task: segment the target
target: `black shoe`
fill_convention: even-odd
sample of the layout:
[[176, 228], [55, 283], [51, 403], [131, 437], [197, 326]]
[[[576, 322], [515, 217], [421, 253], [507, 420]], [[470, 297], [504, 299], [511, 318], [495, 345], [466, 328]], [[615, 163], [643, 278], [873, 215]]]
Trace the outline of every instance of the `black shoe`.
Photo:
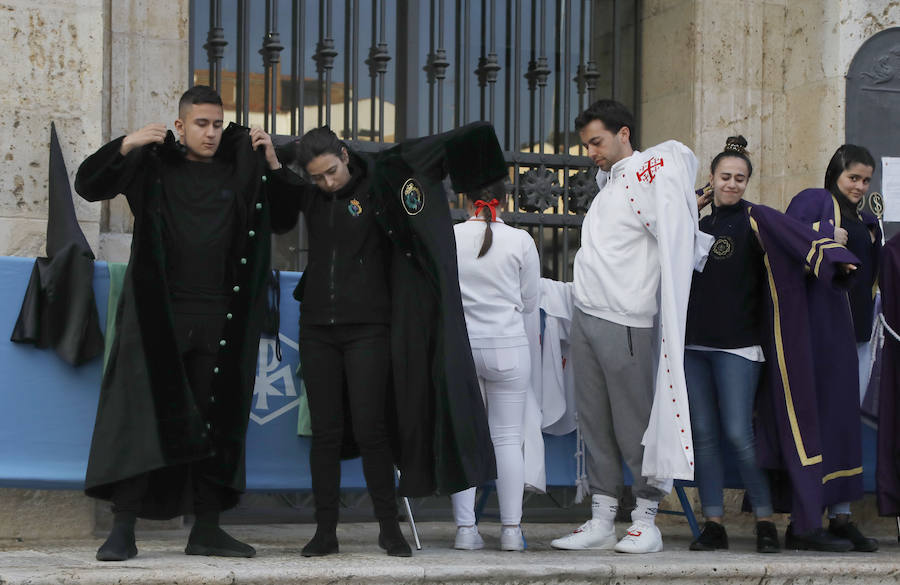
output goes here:
[[318, 526], [314, 536], [303, 548], [301, 552], [302, 556], [307, 557], [318, 557], [339, 553], [339, 546], [336, 534], [336, 527], [324, 527]]
[[831, 518], [828, 529], [829, 533], [838, 538], [849, 540], [853, 545], [852, 551], [865, 552], [874, 552], [878, 550], [879, 544], [876, 539], [865, 537], [859, 530], [855, 523], [847, 521], [841, 522]]
[[237, 540], [229, 535], [217, 525], [199, 524], [194, 523], [184, 553], [189, 555], [253, 558], [256, 554], [254, 547]]
[[777, 529], [774, 523], [770, 521], [758, 521], [756, 524], [756, 544], [757, 552], [762, 553], [777, 553], [781, 552], [778, 537]]
[[96, 559], [100, 561], [123, 561], [135, 557], [138, 553], [135, 541], [134, 528], [134, 524], [123, 524], [115, 523], [107, 539], [104, 543], [98, 550], [96, 554]]
[[405, 539], [400, 529], [398, 521], [395, 519], [387, 521], [380, 521], [380, 532], [378, 542], [379, 546], [386, 551], [389, 556], [402, 557], [411, 557], [412, 553], [411, 548]]
[[707, 521], [699, 537], [691, 543], [689, 549], [693, 551], [712, 551], [721, 549], [726, 550], [729, 548], [726, 530], [722, 524], [712, 521]]
[[791, 550], [807, 550], [827, 552], [847, 552], [853, 549], [853, 543], [848, 540], [836, 537], [823, 528], [819, 528], [804, 534], [794, 534], [792, 524], [789, 524], [785, 536], [785, 548]]

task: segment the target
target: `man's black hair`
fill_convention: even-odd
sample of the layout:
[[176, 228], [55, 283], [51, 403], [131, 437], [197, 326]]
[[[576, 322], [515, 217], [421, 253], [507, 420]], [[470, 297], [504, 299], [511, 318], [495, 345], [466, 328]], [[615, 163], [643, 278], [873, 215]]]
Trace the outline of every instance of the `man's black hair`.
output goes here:
[[837, 181], [843, 171], [848, 169], [852, 164], [859, 163], [870, 167], [874, 170], [876, 166], [875, 160], [869, 151], [864, 147], [851, 144], [844, 144], [837, 149], [830, 161], [825, 172], [824, 187], [834, 194], [837, 195], [841, 194], [837, 186]]
[[183, 111], [190, 105], [199, 104], [211, 104], [223, 106], [222, 100], [219, 94], [211, 87], [203, 85], [198, 85], [190, 88], [182, 95], [179, 101], [179, 116], [181, 116]]
[[614, 100], [602, 99], [593, 103], [575, 118], [575, 129], [579, 132], [590, 123], [595, 120], [601, 121], [607, 130], [615, 134], [623, 127], [627, 127], [629, 131], [629, 140], [633, 150], [635, 146], [634, 116], [624, 104]]
[[341, 158], [343, 151], [347, 147], [328, 126], [323, 126], [309, 131], [294, 143], [294, 160], [304, 171], [309, 163], [318, 156], [325, 154], [332, 154]]

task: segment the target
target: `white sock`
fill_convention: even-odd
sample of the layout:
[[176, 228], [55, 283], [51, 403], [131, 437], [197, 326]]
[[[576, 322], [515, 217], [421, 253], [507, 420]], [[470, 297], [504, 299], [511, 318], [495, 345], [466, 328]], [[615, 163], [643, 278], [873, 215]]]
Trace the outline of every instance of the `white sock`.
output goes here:
[[641, 521], [653, 524], [655, 523], [655, 519], [658, 512], [659, 503], [658, 502], [636, 497], [636, 504], [634, 509], [631, 514], [633, 522]]
[[592, 495], [592, 520], [598, 521], [611, 526], [614, 522], [618, 508], [618, 500], [610, 496], [598, 494]]

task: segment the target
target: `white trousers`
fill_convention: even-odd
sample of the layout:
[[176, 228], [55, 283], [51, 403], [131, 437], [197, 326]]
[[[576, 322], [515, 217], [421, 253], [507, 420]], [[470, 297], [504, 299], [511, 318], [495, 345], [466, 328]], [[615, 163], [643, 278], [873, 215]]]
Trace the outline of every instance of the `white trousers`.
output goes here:
[[[526, 392], [530, 391], [531, 379], [530, 354], [528, 346], [506, 348], [472, 349], [479, 382], [486, 408], [491, 436], [497, 462], [497, 474], [496, 487], [500, 510], [501, 524], [506, 525], [520, 525], [524, 484], [524, 462], [522, 448], [522, 428], [524, 417]], [[458, 526], [475, 525], [475, 487], [452, 495], [454, 518]]]

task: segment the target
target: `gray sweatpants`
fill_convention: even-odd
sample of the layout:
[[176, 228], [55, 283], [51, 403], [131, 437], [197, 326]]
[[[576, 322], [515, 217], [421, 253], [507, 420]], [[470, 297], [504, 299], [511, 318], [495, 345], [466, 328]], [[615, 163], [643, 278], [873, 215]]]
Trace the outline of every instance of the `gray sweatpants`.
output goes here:
[[623, 484], [622, 460], [627, 465], [634, 479], [632, 488], [634, 496], [659, 502], [665, 494], [658, 489], [648, 485], [641, 473], [643, 454], [642, 438], [648, 424], [654, 395], [654, 360], [652, 344], [652, 329], [628, 327], [588, 315], [576, 308], [573, 318], [571, 348], [574, 373], [576, 410], [586, 449], [587, 474], [591, 493], [617, 497], [617, 487]]

